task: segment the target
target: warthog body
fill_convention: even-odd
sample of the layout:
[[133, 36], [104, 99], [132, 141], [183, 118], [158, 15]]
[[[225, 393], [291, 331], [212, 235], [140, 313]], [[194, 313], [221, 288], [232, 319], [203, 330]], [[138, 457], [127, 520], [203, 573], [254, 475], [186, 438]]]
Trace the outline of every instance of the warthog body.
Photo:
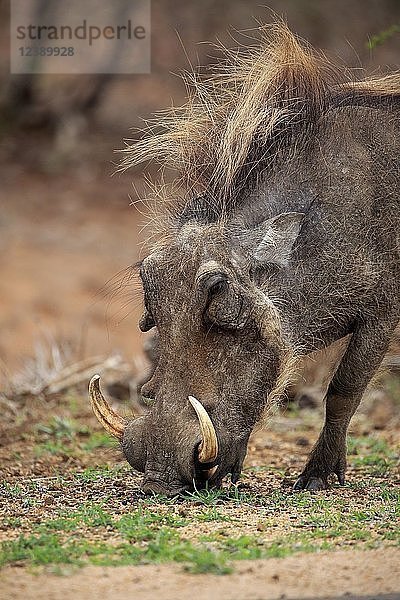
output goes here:
[[[129, 147], [125, 167], [153, 158], [177, 170], [179, 177], [165, 199], [157, 200], [158, 240], [141, 265], [145, 311], [140, 323], [141, 330], [158, 329], [159, 359], [153, 376], [142, 391], [155, 402], [146, 416], [126, 423], [113, 413], [105, 426], [121, 439], [126, 459], [144, 474], [144, 490], [174, 494], [193, 485], [219, 485], [228, 472], [234, 481], [238, 480], [251, 431], [272, 399], [283, 393], [297, 358], [348, 336], [347, 348], [326, 393], [326, 423], [295, 488], [317, 490], [325, 488], [332, 473], [343, 483], [346, 465], [346, 430], [365, 389], [382, 360], [399, 317], [400, 239], [399, 193], [400, 113], [400, 76], [350, 83], [308, 49], [304, 49], [284, 26], [276, 26], [249, 56], [235, 57], [223, 76], [195, 82], [195, 93], [186, 106], [163, 121], [164, 131]], [[108, 409], [96, 386], [92, 390], [97, 412], [105, 422]], [[212, 424], [203, 419], [189, 396], [195, 397], [207, 411]]]

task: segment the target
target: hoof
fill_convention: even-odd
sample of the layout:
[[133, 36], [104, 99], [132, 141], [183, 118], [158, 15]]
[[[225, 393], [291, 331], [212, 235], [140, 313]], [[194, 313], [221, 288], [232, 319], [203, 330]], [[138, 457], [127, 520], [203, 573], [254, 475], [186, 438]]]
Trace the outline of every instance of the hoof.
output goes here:
[[315, 477], [311, 476], [301, 475], [294, 484], [293, 489], [295, 491], [299, 491], [303, 490], [308, 491], [321, 491], [327, 489], [328, 485], [327, 481], [319, 477]]

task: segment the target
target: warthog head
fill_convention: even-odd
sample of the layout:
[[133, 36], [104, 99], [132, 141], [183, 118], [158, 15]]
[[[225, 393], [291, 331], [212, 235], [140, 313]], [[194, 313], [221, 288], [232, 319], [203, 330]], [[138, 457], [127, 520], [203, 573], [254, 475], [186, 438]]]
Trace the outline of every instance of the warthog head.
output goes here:
[[302, 214], [287, 212], [252, 229], [250, 245], [249, 234], [240, 233], [219, 223], [205, 225], [191, 220], [181, 228], [175, 239], [161, 246], [143, 261], [141, 269], [145, 309], [139, 325], [142, 332], [157, 327], [159, 342], [159, 360], [152, 378], [142, 389], [143, 396], [155, 400], [146, 416], [126, 421], [114, 413], [101, 395], [98, 377], [93, 378], [89, 388], [95, 414], [107, 430], [121, 440], [122, 449], [128, 461], [135, 469], [144, 473], [143, 490], [174, 495], [192, 487], [218, 486], [229, 472], [234, 482], [238, 479], [246, 452], [248, 438], [265, 405], [265, 397], [275, 384], [284, 354], [278, 315], [273, 303], [260, 289], [257, 272], [264, 260], [284, 262], [299, 231]]

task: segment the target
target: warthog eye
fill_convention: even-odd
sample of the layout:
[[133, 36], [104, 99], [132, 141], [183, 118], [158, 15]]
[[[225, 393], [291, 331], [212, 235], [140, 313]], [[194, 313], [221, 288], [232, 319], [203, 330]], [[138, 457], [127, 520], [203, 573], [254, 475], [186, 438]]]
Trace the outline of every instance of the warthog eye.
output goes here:
[[207, 312], [212, 302], [216, 301], [218, 298], [222, 299], [227, 296], [228, 289], [229, 287], [229, 283], [227, 279], [221, 277], [212, 282], [208, 289], [208, 293], [206, 309]]
[[228, 283], [226, 279], [221, 279], [213, 283], [209, 289], [209, 298], [210, 298], [217, 295], [221, 293], [227, 289]]
[[207, 263], [200, 268], [196, 278], [198, 297], [199, 302], [203, 303], [204, 308], [203, 317], [206, 326], [214, 326], [226, 329], [239, 329], [243, 327], [247, 320], [249, 311], [246, 308], [247, 304], [244, 299], [243, 293], [239, 285], [230, 279], [229, 275], [221, 270], [213, 270], [214, 264], [211, 260], [213, 264]]
[[227, 287], [228, 283], [228, 279], [227, 275], [221, 272], [215, 272], [209, 273], [205, 272], [198, 278], [197, 283], [199, 292], [204, 295], [209, 299], [213, 296], [223, 291], [223, 289]]
[[237, 288], [229, 280], [225, 274], [215, 273], [207, 279], [207, 301], [204, 314], [206, 320], [212, 324], [222, 328], [235, 329], [241, 326], [242, 322], [243, 310], [244, 304], [242, 296]]

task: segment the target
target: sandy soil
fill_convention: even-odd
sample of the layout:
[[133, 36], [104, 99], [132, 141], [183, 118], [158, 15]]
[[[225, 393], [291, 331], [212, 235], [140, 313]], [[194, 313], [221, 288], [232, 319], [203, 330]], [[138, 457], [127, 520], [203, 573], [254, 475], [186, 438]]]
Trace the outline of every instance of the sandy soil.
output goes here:
[[[0, 282], [0, 328], [2, 333], [0, 343], [0, 389], [7, 372], [15, 372], [23, 363], [24, 358], [32, 356], [35, 344], [43, 337], [70, 342], [87, 356], [110, 353], [120, 349], [129, 360], [140, 352], [141, 340], [137, 325], [141, 303], [140, 295], [135, 296], [124, 269], [137, 261], [140, 252], [139, 231], [143, 218], [130, 204], [128, 194], [132, 193], [131, 177], [110, 177], [111, 164], [96, 166], [92, 171], [83, 169], [53, 176], [11, 164], [1, 170], [2, 182], [0, 193], [0, 268], [2, 275]], [[107, 157], [113, 158], [110, 148]]]
[[13, 568], [6, 569], [0, 576], [0, 590], [4, 598], [33, 599], [45, 597], [49, 600], [63, 600], [71, 598], [78, 600], [110, 600], [115, 598], [149, 600], [160, 597], [164, 600], [209, 600], [233, 600], [318, 599], [351, 598], [383, 600], [394, 600], [400, 598], [400, 550], [396, 549], [360, 552], [353, 551], [350, 563], [348, 552], [322, 553], [318, 555], [306, 555], [263, 561], [241, 562], [234, 574], [222, 577], [209, 575], [191, 575], [174, 566], [148, 566], [108, 568], [100, 567], [89, 567], [62, 577], [46, 573], [35, 575]]

